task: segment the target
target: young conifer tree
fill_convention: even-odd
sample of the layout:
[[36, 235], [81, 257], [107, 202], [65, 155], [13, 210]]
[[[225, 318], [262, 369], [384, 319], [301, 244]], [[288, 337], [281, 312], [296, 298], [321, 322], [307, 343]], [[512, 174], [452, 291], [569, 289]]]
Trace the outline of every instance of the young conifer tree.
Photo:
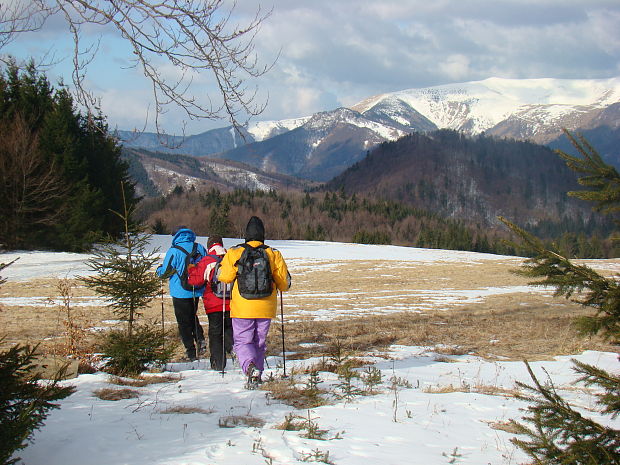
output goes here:
[[[539, 381], [527, 364], [534, 386], [517, 383], [530, 394], [520, 397], [530, 403], [523, 420], [528, 424], [514, 422], [518, 432], [527, 439], [516, 438], [511, 441], [529, 455], [536, 464], [555, 465], [579, 464], [583, 465], [620, 464], [620, 430], [599, 423], [581, 413], [560, 396], [551, 382], [544, 384]], [[574, 264], [559, 251], [546, 248], [540, 240], [505, 219], [499, 218], [521, 239], [523, 248], [529, 251], [530, 257], [518, 272], [535, 280], [530, 284], [554, 287], [556, 296], [562, 296], [595, 310], [594, 314], [577, 320], [577, 327], [585, 334], [599, 334], [613, 343], [620, 343], [620, 283], [617, 278], [603, 276], [587, 266]], [[606, 164], [599, 155], [583, 137], [576, 138], [566, 131], [567, 136], [578, 152], [578, 157], [558, 151], [569, 167], [579, 174], [579, 183], [588, 189], [568, 194], [594, 203], [593, 210], [613, 216], [620, 208], [620, 176], [616, 169]], [[598, 388], [597, 401], [602, 413], [614, 420], [620, 413], [620, 376], [574, 360], [574, 369], [580, 376], [578, 381]], [[616, 225], [620, 226], [617, 219], [613, 218]]]
[[[63, 374], [62, 369], [53, 380], [42, 381], [34, 363], [36, 352], [36, 347], [16, 345], [0, 352], [0, 465], [11, 465], [19, 463], [19, 457], [14, 456], [16, 452], [25, 448], [36, 430], [42, 427], [49, 411], [60, 406], [55, 402], [68, 396], [75, 391], [75, 387], [59, 385]], [[9, 263], [0, 263], [0, 272], [12, 264], [15, 260]], [[7, 281], [0, 275], [0, 285]]]
[[96, 274], [82, 279], [85, 284], [107, 300], [117, 316], [123, 321], [127, 322], [127, 335], [131, 336], [136, 319], [144, 308], [159, 294], [160, 284], [159, 278], [152, 272], [152, 268], [159, 259], [156, 251], [149, 251], [149, 244], [152, 236], [145, 232], [142, 228], [131, 223], [132, 210], [125, 204], [123, 213], [116, 213], [123, 220], [124, 230], [118, 239], [112, 238], [108, 241], [97, 246], [93, 253], [94, 257], [88, 261], [88, 266]]
[[124, 229], [119, 239], [112, 239], [98, 246], [94, 252], [94, 257], [87, 263], [95, 274], [81, 279], [85, 284], [107, 300], [117, 316], [128, 324], [125, 331], [111, 331], [104, 336], [102, 350], [108, 359], [107, 367], [113, 372], [119, 374], [139, 374], [150, 362], [163, 363], [169, 359], [174, 348], [164, 345], [164, 334], [156, 328], [154, 324], [135, 324], [145, 307], [160, 293], [160, 279], [153, 273], [152, 268], [159, 259], [156, 250], [150, 250], [149, 244], [152, 236], [146, 233], [142, 228], [131, 223], [132, 209], [128, 209], [125, 202], [124, 213], [117, 213], [123, 221]]

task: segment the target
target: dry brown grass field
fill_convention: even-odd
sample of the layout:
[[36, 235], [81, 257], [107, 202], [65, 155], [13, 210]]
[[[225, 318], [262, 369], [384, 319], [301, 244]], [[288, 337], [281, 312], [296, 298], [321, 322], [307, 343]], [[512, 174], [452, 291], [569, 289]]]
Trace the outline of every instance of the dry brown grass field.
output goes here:
[[[369, 260], [290, 260], [289, 265], [293, 280], [293, 288], [283, 296], [286, 346], [289, 358], [328, 355], [338, 347], [353, 355], [380, 351], [392, 344], [433, 346], [447, 355], [469, 353], [489, 358], [522, 359], [547, 359], [556, 355], [575, 354], [587, 350], [617, 351], [619, 349], [596, 338], [579, 336], [571, 324], [574, 317], [593, 312], [565, 299], [553, 297], [551, 290], [528, 287], [526, 279], [511, 272], [519, 265], [519, 258], [456, 263], [441, 262], [421, 263]], [[91, 291], [75, 280], [64, 281], [70, 291], [61, 291], [62, 280], [49, 278], [26, 282], [7, 282], [0, 289], [0, 302], [5, 302], [0, 311], [0, 334], [4, 346], [16, 343], [39, 344], [40, 352], [61, 355], [68, 351], [67, 308], [59, 302], [63, 294], [70, 297], [68, 307], [77, 330], [77, 339], [82, 352], [96, 351], [93, 334], [118, 324], [114, 315]], [[153, 301], [142, 317], [161, 322], [163, 301], [164, 327], [174, 330], [176, 326], [170, 298], [166, 295]], [[280, 321], [275, 319], [268, 348], [274, 355], [282, 350]], [[620, 270], [620, 260], [601, 260], [588, 263], [607, 274]], [[202, 325], [207, 326], [206, 316], [200, 311]], [[8, 298], [20, 298], [18, 302], [10, 302]]]

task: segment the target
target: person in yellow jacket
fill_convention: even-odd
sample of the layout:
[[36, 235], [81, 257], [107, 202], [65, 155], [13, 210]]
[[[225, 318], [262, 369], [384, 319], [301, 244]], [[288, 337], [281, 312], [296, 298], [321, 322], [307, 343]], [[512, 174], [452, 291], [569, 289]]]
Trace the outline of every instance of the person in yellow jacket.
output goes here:
[[[261, 381], [261, 376], [264, 369], [264, 359], [267, 337], [272, 319], [277, 315], [277, 292], [289, 290], [291, 283], [291, 277], [284, 259], [278, 250], [264, 245], [265, 232], [263, 223], [260, 218], [253, 216], [246, 225], [245, 242], [228, 250], [221, 263], [218, 279], [226, 283], [234, 282], [231, 299], [230, 308], [233, 330], [234, 351], [243, 371], [247, 377], [247, 388], [255, 388]], [[262, 270], [253, 279], [247, 279], [247, 273], [240, 269], [239, 261], [246, 250], [263, 250], [259, 253], [263, 259], [266, 254], [268, 264], [263, 267], [256, 262], [254, 269]], [[247, 282], [264, 282], [267, 274], [267, 284], [263, 289], [257, 284], [258, 289], [249, 289]]]

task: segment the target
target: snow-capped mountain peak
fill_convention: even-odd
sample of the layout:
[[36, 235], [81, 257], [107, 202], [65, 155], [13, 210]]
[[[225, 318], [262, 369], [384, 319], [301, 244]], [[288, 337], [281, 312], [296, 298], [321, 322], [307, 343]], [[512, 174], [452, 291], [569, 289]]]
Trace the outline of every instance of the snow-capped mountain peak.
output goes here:
[[389, 102], [401, 102], [413, 108], [423, 116], [440, 128], [448, 128], [473, 133], [487, 131], [514, 115], [520, 114], [523, 119], [526, 113], [533, 110], [547, 109], [547, 115], [538, 115], [537, 122], [545, 123], [539, 119], [543, 116], [551, 123], [571, 113], [603, 108], [620, 101], [620, 78], [571, 80], [567, 79], [509, 79], [493, 77], [485, 80], [412, 89], [371, 97], [351, 107], [365, 115], [378, 105]]

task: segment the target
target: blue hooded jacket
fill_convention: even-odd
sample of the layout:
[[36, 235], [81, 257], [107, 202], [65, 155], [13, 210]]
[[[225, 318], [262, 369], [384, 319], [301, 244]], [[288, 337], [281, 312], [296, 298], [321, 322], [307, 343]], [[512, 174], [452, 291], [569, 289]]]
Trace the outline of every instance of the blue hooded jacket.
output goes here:
[[[178, 298], [187, 298], [198, 297], [202, 295], [204, 287], [197, 288], [193, 291], [186, 290], [182, 287], [180, 277], [184, 271], [185, 265], [186, 254], [172, 246], [167, 252], [163, 262], [156, 270], [156, 274], [160, 277], [164, 278], [169, 276], [170, 296]], [[175, 234], [172, 240], [172, 245], [180, 246], [190, 254], [197, 236], [191, 229], [185, 228], [181, 228]], [[201, 244], [197, 244], [197, 252], [204, 257], [207, 253], [205, 249]]]

